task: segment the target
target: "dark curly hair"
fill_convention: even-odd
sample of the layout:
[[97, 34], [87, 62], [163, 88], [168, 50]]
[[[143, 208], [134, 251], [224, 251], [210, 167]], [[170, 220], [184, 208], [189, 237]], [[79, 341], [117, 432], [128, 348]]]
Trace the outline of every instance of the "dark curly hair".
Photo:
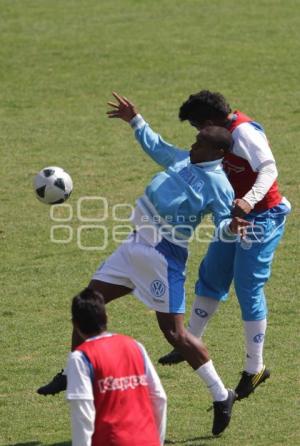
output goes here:
[[180, 108], [179, 113], [179, 119], [182, 121], [189, 120], [189, 121], [201, 124], [208, 120], [214, 121], [225, 120], [231, 111], [230, 106], [222, 94], [215, 92], [211, 92], [207, 90], [203, 90], [198, 93], [191, 95], [188, 100], [184, 102]]
[[106, 330], [107, 322], [107, 317], [105, 307], [104, 300], [101, 294], [89, 288], [85, 288], [84, 290], [73, 298], [71, 307], [72, 317], [73, 322], [77, 325], [81, 332], [86, 335], [92, 335], [90, 334], [100, 333]]

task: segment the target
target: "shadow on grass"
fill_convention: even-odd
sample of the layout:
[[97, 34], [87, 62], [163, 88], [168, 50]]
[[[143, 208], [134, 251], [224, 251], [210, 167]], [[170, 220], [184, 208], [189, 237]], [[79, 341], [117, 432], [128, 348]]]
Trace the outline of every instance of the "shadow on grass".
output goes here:
[[33, 442], [19, 443], [9, 444], [5, 446], [71, 446], [71, 441], [57, 443], [51, 444], [47, 444], [47, 445], [43, 443], [34, 441]]
[[45, 445], [40, 445], [43, 446], [71, 446], [72, 444], [72, 442], [71, 441], [67, 441], [67, 442], [58, 443], [47, 445], [49, 444]]
[[[174, 440], [170, 440], [166, 439], [165, 441], [165, 445], [177, 445], [181, 444], [184, 445], [184, 444], [192, 446], [206, 446], [209, 444], [205, 441], [210, 441], [215, 439], [219, 437], [212, 436], [206, 436], [184, 439]], [[8, 444], [5, 446], [71, 446], [71, 441], [57, 443], [51, 444], [46, 444], [39, 442], [34, 441], [32, 442], [20, 443]]]
[[[209, 436], [201, 436], [203, 437], [199, 437], [177, 440], [165, 440], [165, 445], [177, 445], [181, 444], [184, 445], [184, 444], [192, 446], [207, 446], [208, 443], [202, 441], [205, 440], [211, 441], [219, 437]], [[71, 441], [57, 443], [51, 444], [47, 444], [47, 445], [43, 443], [35, 441], [31, 442], [21, 443], [8, 444], [5, 446], [71, 446]]]
[[219, 437], [217, 437], [212, 435], [207, 436], [197, 437], [185, 439], [171, 440], [166, 439], [165, 441], [165, 445], [177, 445], [181, 444], [184, 445], [184, 444], [192, 446], [207, 446], [208, 444], [207, 440], [208, 441], [214, 440]]
[[10, 444], [5, 445], [7, 446], [41, 446], [43, 445], [39, 442], [34, 441], [34, 442], [18, 443]]

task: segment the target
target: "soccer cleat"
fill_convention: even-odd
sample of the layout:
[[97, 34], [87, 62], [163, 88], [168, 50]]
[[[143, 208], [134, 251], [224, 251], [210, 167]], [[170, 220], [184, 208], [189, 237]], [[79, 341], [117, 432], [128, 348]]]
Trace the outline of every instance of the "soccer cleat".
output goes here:
[[236, 399], [236, 393], [232, 389], [228, 389], [228, 398], [224, 401], [216, 401], [213, 403], [214, 415], [212, 431], [212, 435], [218, 435], [222, 433], [230, 423], [231, 416], [232, 410], [233, 405]]
[[160, 358], [159, 358], [158, 362], [163, 365], [172, 365], [177, 364], [181, 362], [185, 361], [185, 360], [181, 354], [175, 349], [172, 350], [172, 351], [165, 355]]
[[67, 386], [67, 379], [66, 375], [63, 374], [63, 370], [60, 371], [49, 383], [37, 389], [37, 393], [41, 395], [47, 396], [48, 395], [54, 395], [63, 391], [66, 390]]
[[266, 369], [264, 365], [264, 367], [259, 373], [255, 374], [251, 374], [245, 371], [243, 371], [241, 375], [242, 375], [240, 380], [235, 390], [235, 391], [237, 395], [237, 400], [243, 400], [241, 399], [246, 398], [252, 393], [253, 393], [256, 388], [257, 387], [267, 379], [270, 377], [270, 370]]

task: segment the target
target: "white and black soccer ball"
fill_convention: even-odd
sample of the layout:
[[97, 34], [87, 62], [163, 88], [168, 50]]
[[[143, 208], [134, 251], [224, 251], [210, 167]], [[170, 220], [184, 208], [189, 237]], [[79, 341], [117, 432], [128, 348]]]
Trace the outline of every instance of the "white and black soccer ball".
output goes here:
[[62, 203], [68, 199], [71, 194], [73, 187], [73, 183], [70, 175], [61, 168], [59, 167], [51, 166], [43, 169], [35, 176], [34, 181], [34, 189], [37, 197], [41, 202], [52, 205]]

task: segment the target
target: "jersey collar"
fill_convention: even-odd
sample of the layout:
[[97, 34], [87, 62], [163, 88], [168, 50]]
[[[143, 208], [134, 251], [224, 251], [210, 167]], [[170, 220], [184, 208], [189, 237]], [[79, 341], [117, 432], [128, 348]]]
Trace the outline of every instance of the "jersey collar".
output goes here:
[[206, 171], [211, 171], [218, 170], [222, 169], [222, 164], [223, 158], [220, 159], [206, 162], [196, 163], [194, 165], [199, 167]]
[[87, 338], [86, 341], [91, 341], [102, 338], [109, 337], [113, 336], [113, 333], [107, 332], [105, 332], [101, 334], [93, 337]]

